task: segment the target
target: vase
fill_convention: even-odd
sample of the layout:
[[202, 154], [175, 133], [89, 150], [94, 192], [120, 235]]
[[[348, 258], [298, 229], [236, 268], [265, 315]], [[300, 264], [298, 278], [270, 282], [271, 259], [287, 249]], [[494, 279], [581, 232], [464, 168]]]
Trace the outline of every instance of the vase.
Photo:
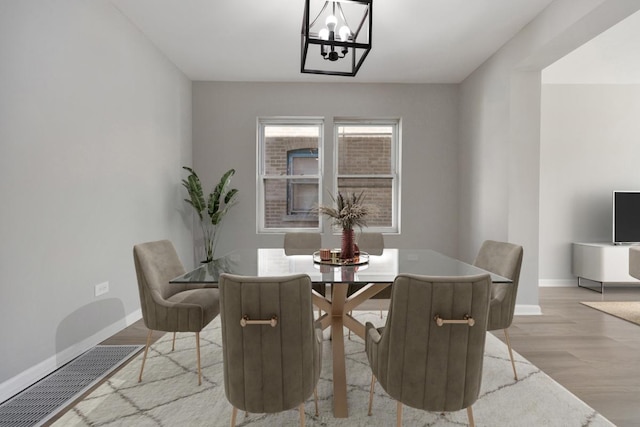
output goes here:
[[353, 282], [355, 279], [355, 271], [354, 267], [350, 266], [345, 266], [341, 268], [341, 278], [343, 282]]
[[344, 229], [342, 233], [341, 256], [340, 254], [341, 259], [345, 260], [354, 259], [354, 229]]

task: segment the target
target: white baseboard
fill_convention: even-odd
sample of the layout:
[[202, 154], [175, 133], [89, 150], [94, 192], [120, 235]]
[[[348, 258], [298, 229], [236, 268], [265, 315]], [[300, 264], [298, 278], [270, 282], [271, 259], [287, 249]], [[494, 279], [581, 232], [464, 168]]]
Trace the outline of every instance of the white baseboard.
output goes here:
[[[101, 342], [119, 332], [123, 329], [122, 325], [122, 321], [118, 321], [93, 335], [50, 357], [36, 365], [9, 379], [0, 384], [0, 403], [10, 398], [51, 373], [60, 367], [74, 359]], [[142, 318], [141, 308], [124, 317], [125, 327], [134, 323]]]
[[515, 315], [542, 315], [541, 307], [538, 305], [534, 305], [516, 304], [514, 312]]
[[540, 279], [538, 282], [540, 287], [577, 287], [577, 278], [573, 279]]

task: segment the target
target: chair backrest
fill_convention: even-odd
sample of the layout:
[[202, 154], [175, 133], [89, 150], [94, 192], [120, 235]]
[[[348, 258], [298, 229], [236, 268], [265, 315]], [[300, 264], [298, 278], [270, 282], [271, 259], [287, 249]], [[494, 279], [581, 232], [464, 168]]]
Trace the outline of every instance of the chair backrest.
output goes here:
[[159, 327], [156, 312], [157, 305], [173, 295], [185, 289], [186, 284], [170, 284], [168, 281], [186, 272], [172, 243], [167, 240], [163, 240], [134, 245], [133, 251], [134, 261], [138, 284], [142, 314], [145, 324], [149, 329], [160, 330], [166, 330]]
[[321, 234], [313, 232], [290, 232], [284, 234], [284, 247], [285, 255], [310, 255], [321, 248]]
[[382, 255], [384, 248], [384, 239], [382, 233], [367, 232], [363, 232], [358, 235], [357, 239], [357, 243], [360, 250], [368, 253], [371, 255]]
[[474, 265], [488, 271], [513, 280], [511, 284], [494, 284], [492, 291], [492, 299], [497, 300], [492, 305], [488, 328], [489, 330], [502, 329], [509, 327], [513, 320], [520, 274], [523, 257], [523, 247], [515, 244], [490, 240], [486, 240], [482, 245], [474, 262]]
[[[274, 413], [294, 408], [311, 396], [319, 378], [321, 365], [321, 339], [315, 334], [310, 277], [303, 274], [280, 277], [260, 278], [222, 274], [219, 279], [225, 393], [230, 403], [236, 408], [254, 413]], [[248, 324], [243, 327], [240, 320], [246, 317], [248, 321], [278, 319], [274, 327], [268, 324]]]
[[[392, 289], [389, 314], [375, 355], [368, 354], [375, 375], [381, 385], [392, 398], [412, 407], [429, 411], [454, 411], [469, 407], [477, 400], [481, 383], [491, 280], [488, 274], [458, 277], [435, 277], [401, 274], [395, 279]], [[434, 319], [437, 314], [444, 320], [463, 320], [467, 314], [476, 322], [471, 326], [464, 324], [445, 324], [439, 327]], [[373, 364], [372, 357], [377, 359]]]

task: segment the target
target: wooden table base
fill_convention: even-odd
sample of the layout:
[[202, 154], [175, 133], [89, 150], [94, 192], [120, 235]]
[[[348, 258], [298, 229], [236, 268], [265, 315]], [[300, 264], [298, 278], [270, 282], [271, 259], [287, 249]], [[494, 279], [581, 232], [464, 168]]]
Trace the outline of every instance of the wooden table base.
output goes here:
[[330, 300], [314, 291], [313, 296], [314, 304], [326, 313], [318, 319], [324, 329], [331, 327], [333, 364], [333, 386], [334, 418], [348, 418], [347, 390], [344, 339], [344, 327], [346, 327], [357, 335], [364, 339], [364, 325], [351, 316], [349, 312], [355, 309], [362, 303], [391, 285], [390, 283], [378, 284], [368, 284], [347, 299], [348, 283], [337, 283], [332, 285], [332, 296]]

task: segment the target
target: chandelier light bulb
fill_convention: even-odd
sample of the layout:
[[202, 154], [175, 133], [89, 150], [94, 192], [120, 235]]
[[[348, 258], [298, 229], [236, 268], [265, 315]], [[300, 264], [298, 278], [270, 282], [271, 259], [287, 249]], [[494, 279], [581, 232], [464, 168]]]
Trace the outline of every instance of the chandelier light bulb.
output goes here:
[[329, 31], [334, 31], [337, 24], [337, 18], [333, 15], [329, 15], [326, 19], [325, 23]]
[[351, 36], [351, 32], [349, 28], [345, 25], [340, 28], [339, 33], [340, 39], [345, 42], [348, 41], [350, 36]]
[[323, 40], [328, 40], [329, 38], [329, 31], [327, 28], [323, 28], [319, 31], [318, 36], [319, 38]]

